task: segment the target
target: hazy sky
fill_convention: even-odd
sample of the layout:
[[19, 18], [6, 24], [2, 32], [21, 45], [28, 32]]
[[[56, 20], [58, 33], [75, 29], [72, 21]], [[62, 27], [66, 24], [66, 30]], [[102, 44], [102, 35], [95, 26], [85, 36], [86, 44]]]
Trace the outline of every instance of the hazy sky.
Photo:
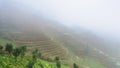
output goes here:
[[[56, 20], [68, 26], [73, 26], [78, 25], [82, 27], [87, 29], [92, 30], [92, 31], [105, 36], [112, 37], [111, 39], [116, 39], [120, 41], [119, 38], [120, 40], [120, 0], [5, 0], [0, 0], [0, 7], [6, 4], [7, 5], [8, 3], [4, 3], [8, 1], [11, 2], [8, 4], [12, 4], [13, 6], [17, 6], [23, 10], [25, 10], [27, 12], [32, 12], [39, 15], [39, 14], [42, 15], [47, 18], [51, 19]], [[27, 7], [27, 11], [26, 9]], [[31, 11], [28, 11], [29, 10]]]

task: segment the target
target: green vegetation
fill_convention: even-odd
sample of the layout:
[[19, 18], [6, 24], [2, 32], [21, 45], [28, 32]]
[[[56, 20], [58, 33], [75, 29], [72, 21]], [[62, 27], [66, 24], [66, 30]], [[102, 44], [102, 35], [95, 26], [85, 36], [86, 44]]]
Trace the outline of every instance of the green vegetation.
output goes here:
[[27, 47], [26, 46], [22, 46], [20, 47], [21, 53], [21, 59], [23, 59], [25, 55], [26, 50], [27, 52]]
[[12, 53], [13, 49], [13, 45], [9, 43], [7, 43], [5, 47], [5, 51], [7, 51], [10, 55]]
[[[17, 47], [13, 49], [13, 45], [11, 44], [6, 44], [5, 48], [6, 49], [1, 51], [1, 52], [5, 51], [3, 52], [7, 52], [9, 53], [4, 53], [0, 54], [0, 65], [1, 63], [0, 68], [61, 68], [59, 67], [64, 68], [70, 68], [68, 66], [63, 64], [58, 64], [61, 66], [58, 67], [55, 62], [49, 62], [39, 58], [40, 54], [38, 49], [35, 49], [32, 53], [32, 55], [25, 55], [25, 54], [27, 48], [25, 47], [27, 46]], [[20, 54], [21, 55], [23, 55], [25, 56], [21, 56], [23, 57], [21, 58]], [[21, 61], [21, 59], [22, 59], [24, 58], [24, 60]], [[59, 60], [60, 59], [56, 60], [59, 61]]]
[[[40, 51], [38, 49], [34, 49], [33, 47], [33, 52], [30, 53], [32, 54], [28, 54], [26, 55], [28, 47], [24, 46], [17, 46], [19, 45], [15, 46], [16, 45], [12, 42], [7, 40], [5, 40], [1, 38], [0, 39], [1, 44], [0, 47], [0, 52], [1, 50], [0, 55], [0, 68], [69, 68], [69, 66], [68, 65], [64, 65], [62, 61], [61, 62], [60, 57], [55, 57], [55, 61], [53, 62], [48, 61], [50, 60], [46, 60], [42, 59], [43, 57], [42, 58]], [[76, 59], [75, 61], [75, 57], [72, 57], [72, 60], [70, 57], [70, 60], [65, 60], [70, 63], [76, 62], [72, 65], [74, 68], [80, 68], [78, 67], [79, 65], [83, 67], [81, 68], [86, 68], [86, 66], [90, 67], [91, 68], [105, 68], [105, 66], [104, 66], [100, 63], [99, 62], [94, 60], [95, 59], [88, 58], [84, 60], [86, 61], [82, 61], [85, 59], [81, 58], [80, 58], [81, 60]], [[72, 55], [71, 53], [70, 56]], [[9, 54], [10, 52], [10, 56]], [[7, 43], [9, 44], [6, 44]], [[4, 53], [1, 53], [2, 52]]]
[[61, 64], [60, 59], [59, 57], [55, 57], [56, 64], [57, 68], [61, 68]]
[[73, 65], [74, 68], [79, 68], [77, 64], [75, 62]]
[[0, 45], [0, 51], [4, 48], [2, 47], [4, 46]]
[[19, 48], [15, 48], [13, 52], [13, 56], [14, 56], [16, 61], [17, 61], [17, 57], [20, 55], [21, 51], [21, 49]]
[[[8, 56], [4, 55], [0, 55], [0, 65], [1, 63], [0, 68], [27, 68], [25, 67], [30, 68], [31, 68], [32, 65], [32, 68], [42, 68], [41, 65], [45, 68], [57, 68], [54, 62], [50, 62], [40, 59], [39, 58], [35, 64], [31, 59], [31, 56], [25, 56], [23, 61], [22, 62], [19, 56], [16, 62], [15, 58], [14, 60], [14, 56], [11, 56], [9, 59]], [[62, 64], [62, 68], [70, 68], [67, 66]], [[8, 60], [9, 60], [9, 61], [8, 62]]]

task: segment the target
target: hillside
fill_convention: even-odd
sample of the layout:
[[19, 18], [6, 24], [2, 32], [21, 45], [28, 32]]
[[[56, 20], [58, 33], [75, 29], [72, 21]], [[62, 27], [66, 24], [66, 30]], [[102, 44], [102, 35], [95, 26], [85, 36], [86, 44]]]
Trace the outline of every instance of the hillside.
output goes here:
[[[58, 27], [58, 25], [49, 24], [45, 23], [41, 26], [39, 22], [39, 26], [36, 26], [28, 24], [26, 27], [22, 27], [21, 25], [21, 29], [20, 27], [16, 32], [16, 30], [10, 31], [2, 31], [0, 33], [1, 33], [1, 37], [4, 39], [11, 40], [16, 44], [20, 46], [21, 45], [26, 45], [28, 48], [28, 53], [30, 53], [34, 48], [38, 48], [42, 54], [42, 55], [45, 59], [54, 60], [52, 59], [56, 56], [60, 56], [62, 59], [62, 63], [71, 65], [71, 64], [75, 62], [79, 64], [79, 65], [84, 67], [85, 66], [89, 66], [91, 68], [104, 68], [104, 65], [101, 65], [101, 63], [95, 59], [88, 57], [91, 58], [85, 61], [82, 60], [84, 56], [84, 54], [81, 55], [82, 51], [86, 46], [83, 42], [81, 38], [81, 40], [78, 40], [74, 39], [74, 34], [69, 30], [65, 27], [64, 29], [62, 25], [62, 29], [60, 28], [61, 26]], [[71, 32], [72, 36], [70, 35], [71, 36], [66, 36], [69, 32], [70, 34]], [[0, 29], [2, 30], [4, 28]], [[62, 30], [65, 29], [67, 30]], [[35, 27], [37, 28], [34, 28]], [[93, 64], [90, 64], [91, 63]]]
[[[65, 68], [69, 68], [69, 66], [62, 63], [61, 63], [61, 58], [57, 57], [60, 59], [56, 60], [55, 57], [53, 61], [51, 61], [48, 59], [44, 59], [42, 55], [41, 57], [41, 54], [38, 49], [39, 48], [34, 49], [36, 48], [33, 48], [33, 52], [32, 50], [28, 55], [28, 52], [25, 51], [29, 51], [27, 46], [22, 46], [24, 45], [20, 46], [16, 45], [14, 42], [0, 38], [0, 44], [1, 42], [0, 47], [0, 68], [58, 68], [58, 65], [57, 65], [59, 61], [60, 63], [59, 63], [60, 67]], [[5, 43], [6, 42], [8, 43]]]
[[[19, 45], [17, 42], [6, 39], [3, 37], [0, 38], [0, 42], [3, 46], [4, 45], [7, 43], [5, 42], [10, 43], [11, 43], [17, 46], [26, 45], [28, 49], [28, 54], [27, 52], [28, 55], [31, 54], [32, 51], [36, 48], [41, 49], [39, 50], [42, 54], [47, 53], [46, 55], [42, 56], [43, 57], [47, 57], [51, 59], [49, 55], [47, 54], [50, 54], [53, 58], [54, 54], [52, 54], [54, 51], [55, 55], [57, 52], [56, 51], [58, 50], [54, 50], [60, 46], [52, 47], [52, 51], [49, 47], [50, 47], [52, 46], [44, 47], [44, 45], [40, 45], [38, 46], [34, 45], [30, 45], [32, 44], [27, 42], [27, 45], [25, 41], [25, 44], [23, 40]], [[65, 60], [65, 57], [63, 61], [62, 59], [62, 63], [65, 64], [67, 63], [68, 66], [68, 62], [71, 64], [74, 62], [80, 63], [80, 66], [82, 66], [86, 68], [86, 66], [90, 66], [92, 68], [97, 68], [95, 67], [99, 68], [103, 68], [105, 67], [101, 65], [98, 61], [94, 61], [93, 59], [90, 59], [85, 62], [84, 61], [79, 59], [80, 60], [76, 59], [76, 58], [75, 54], [72, 58], [72, 51], [71, 53], [68, 58], [67, 56]], [[9, 64], [7, 63], [10, 63], [5, 61], [9, 59], [3, 60], [5, 59], [4, 54], [3, 56], [0, 54], [2, 63], [4, 66], [6, 67], [7, 66], [3, 64], [4, 63]], [[45, 62], [47, 61], [39, 60], [43, 62], [43, 65], [44, 63], [46, 67], [47, 63], [48, 65], [52, 63]], [[24, 64], [28, 64], [26, 63], [29, 61], [25, 60], [24, 59]], [[9, 65], [13, 68], [17, 66], [14, 66], [13, 64]], [[39, 67], [39, 65], [37, 65], [39, 62], [35, 65], [35, 67]], [[30, 56], [26, 56], [27, 59], [30, 59]], [[24, 67], [22, 65], [21, 64], [20, 68]], [[47, 67], [44, 68], [51, 68], [49, 66]], [[14, 63], [14, 60], [12, 60], [12, 63]], [[59, 56], [62, 54], [58, 53]], [[50, 50], [48, 52], [45, 50]], [[14, 58], [9, 58], [10, 60]], [[20, 65], [18, 62], [18, 67]], [[39, 48], [37, 47], [42, 46]], [[44, 51], [46, 52], [41, 52]], [[4, 59], [2, 59], [3, 58], [4, 56]], [[45, 59], [48, 60], [50, 59]], [[19, 62], [22, 63], [23, 63], [23, 62]], [[66, 60], [67, 59], [69, 60]], [[78, 62], [79, 61], [81, 62]]]
[[[0, 26], [0, 37], [6, 40], [6, 39], [12, 41], [16, 44], [20, 46], [20, 45], [24, 45], [28, 46], [29, 52], [28, 50], [28, 55], [34, 48], [38, 48], [42, 53], [42, 55], [45, 59], [54, 60], [52, 59], [56, 56], [60, 56], [62, 58], [62, 62], [65, 64], [69, 64], [70, 65], [75, 62], [79, 64], [80, 65], [84, 66], [88, 66], [92, 68], [98, 68], [98, 67], [102, 68], [105, 66], [109, 68], [113, 66], [114, 68], [115, 64], [114, 65], [110, 58], [109, 60], [105, 55], [101, 55], [98, 50], [103, 50], [101, 49], [101, 45], [103, 46], [105, 45], [100, 38], [100, 41], [99, 38], [90, 32], [86, 30], [79, 30], [80, 33], [75, 33], [77, 32], [72, 29], [67, 27], [55, 21], [48, 20], [44, 19], [38, 19], [38, 17], [33, 17], [35, 16], [25, 14], [24, 16], [19, 14], [22, 14], [19, 12], [15, 12], [16, 15], [12, 15], [12, 18], [9, 17], [11, 16], [6, 16], [6, 18], [0, 18], [1, 19]], [[86, 57], [90, 57], [89, 58], [86, 62], [82, 61], [86, 56], [84, 53], [84, 49], [86, 49], [86, 47], [89, 47], [89, 55]], [[90, 65], [91, 61], [94, 65], [92, 66]], [[97, 50], [97, 51], [95, 50], [96, 48]], [[97, 42], [94, 42], [95, 41]], [[100, 45], [97, 45], [98, 44]], [[89, 60], [90, 59], [92, 60]], [[104, 59], [106, 60], [103, 60]], [[102, 60], [104, 61], [101, 61]]]

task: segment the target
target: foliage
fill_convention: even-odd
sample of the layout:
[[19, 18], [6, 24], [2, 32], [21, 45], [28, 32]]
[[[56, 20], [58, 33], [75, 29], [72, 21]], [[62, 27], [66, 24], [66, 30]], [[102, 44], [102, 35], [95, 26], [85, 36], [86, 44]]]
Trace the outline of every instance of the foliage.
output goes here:
[[21, 53], [21, 49], [20, 48], [16, 48], [14, 49], [12, 55], [13, 53], [13, 57], [14, 55], [16, 60], [17, 58], [20, 54]]
[[39, 64], [41, 68], [44, 68], [43, 64], [41, 63]]
[[27, 52], [27, 47], [26, 46], [22, 46], [20, 47], [21, 53], [21, 55], [20, 53], [22, 60], [25, 55], [26, 50]]
[[58, 57], [59, 56], [55, 57], [55, 61], [59, 61], [61, 59]]
[[[7, 53], [0, 54], [0, 68], [27, 68], [25, 67], [30, 68], [56, 68], [56, 63], [52, 62], [50, 62], [43, 60], [39, 58], [41, 55], [39, 51], [37, 50], [39, 49], [37, 49], [32, 52], [32, 57], [31, 55], [27, 55], [26, 57], [25, 53], [27, 50], [26, 46], [16, 47], [18, 48], [13, 49], [13, 45], [11, 44], [6, 44], [5, 49], [5, 51], [9, 51], [7, 52], [12, 56], [7, 56]], [[61, 67], [64, 68], [70, 68], [68, 66], [61, 64]], [[21, 55], [24, 54], [23, 58], [25, 59], [21, 61], [20, 55]], [[34, 58], [38, 59], [36, 60], [38, 61], [31, 60]]]
[[35, 63], [33, 61], [29, 61], [28, 66], [27, 64], [27, 68], [33, 68], [33, 67]]
[[0, 50], [4, 49], [3, 48], [2, 44], [1, 46], [0, 44]]
[[74, 68], [79, 68], [77, 64], [75, 62], [73, 65]]
[[35, 49], [32, 53], [32, 57], [34, 62], [36, 62], [38, 57], [39, 57], [39, 53], [38, 49]]
[[61, 68], [61, 64], [60, 59], [59, 57], [55, 57], [56, 64], [57, 68]]
[[5, 49], [9, 54], [11, 54], [13, 50], [13, 45], [9, 43], [7, 43]]
[[[9, 57], [5, 55], [0, 55], [0, 68], [27, 68], [25, 67], [30, 68], [29, 66], [31, 65], [34, 67], [32, 68], [42, 68], [43, 67], [46, 68], [56, 68], [56, 64], [53, 62], [49, 62], [41, 59], [37, 59], [39, 60], [35, 63], [32, 61], [31, 60], [31, 56], [24, 56], [24, 60], [21, 61], [21, 59], [19, 57], [15, 63], [15, 58], [12, 56]], [[68, 66], [61, 64], [61, 68], [70, 68]], [[42, 67], [41, 67], [41, 66], [42, 64]], [[11, 61], [8, 61], [9, 60]], [[41, 65], [40, 65], [40, 64], [41, 64]]]

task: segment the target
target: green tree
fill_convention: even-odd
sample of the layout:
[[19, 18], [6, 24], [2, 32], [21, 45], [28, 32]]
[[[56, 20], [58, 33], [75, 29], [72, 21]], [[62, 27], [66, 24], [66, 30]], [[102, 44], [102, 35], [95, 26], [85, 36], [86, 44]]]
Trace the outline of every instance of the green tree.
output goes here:
[[34, 61], [29, 61], [28, 66], [27, 64], [27, 68], [33, 68], [34, 64], [35, 64]]
[[60, 59], [59, 57], [55, 57], [56, 64], [57, 68], [61, 68], [61, 64]]
[[14, 52], [12, 53], [16, 60], [17, 62], [17, 57], [20, 55], [21, 51], [21, 49], [20, 48], [16, 48], [12, 51]]
[[59, 56], [55, 57], [55, 61], [59, 61], [61, 59], [58, 57]]
[[25, 55], [26, 50], [27, 52], [27, 47], [26, 46], [22, 46], [20, 47], [21, 51], [21, 59], [22, 57], [22, 60]]
[[44, 68], [44, 66], [41, 62], [39, 65], [40, 65], [40, 68]]
[[2, 51], [3, 47], [4, 46], [0, 45], [0, 51]]
[[12, 53], [13, 49], [13, 45], [9, 43], [7, 43], [5, 47], [5, 49], [10, 55]]
[[39, 53], [38, 49], [35, 49], [32, 53], [32, 57], [34, 62], [36, 62], [38, 57], [39, 57]]
[[79, 68], [77, 64], [75, 62], [73, 65], [73, 68]]

